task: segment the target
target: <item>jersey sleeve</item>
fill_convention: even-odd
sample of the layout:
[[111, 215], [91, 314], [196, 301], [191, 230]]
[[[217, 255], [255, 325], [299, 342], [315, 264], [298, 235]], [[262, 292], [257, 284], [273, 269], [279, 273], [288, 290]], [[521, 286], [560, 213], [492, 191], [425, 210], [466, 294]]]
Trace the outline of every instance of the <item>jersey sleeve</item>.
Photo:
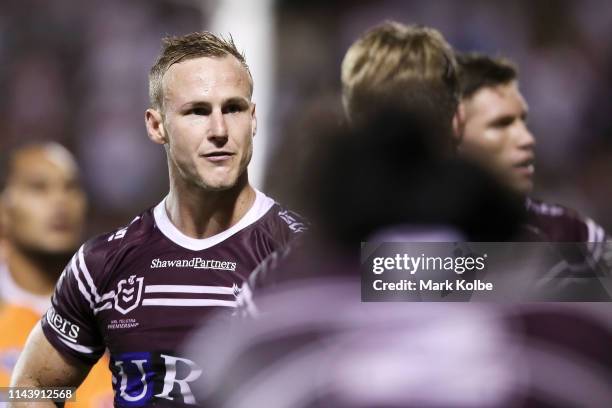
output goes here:
[[42, 328], [47, 340], [62, 354], [85, 365], [92, 365], [103, 355], [105, 348], [102, 337], [96, 323], [96, 313], [106, 307], [103, 298], [98, 295], [92, 278], [91, 271], [96, 266], [86, 262], [85, 250], [86, 244], [79, 250], [65, 268], [58, 281], [52, 298], [51, 307], [41, 319]]

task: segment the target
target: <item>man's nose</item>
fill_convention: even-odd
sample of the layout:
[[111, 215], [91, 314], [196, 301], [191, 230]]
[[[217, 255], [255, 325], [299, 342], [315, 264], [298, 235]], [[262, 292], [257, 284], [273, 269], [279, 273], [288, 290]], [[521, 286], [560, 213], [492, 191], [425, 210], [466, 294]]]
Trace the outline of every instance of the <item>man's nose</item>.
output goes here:
[[209, 137], [212, 139], [227, 139], [228, 135], [226, 122], [223, 113], [220, 111], [213, 111], [211, 114], [211, 121], [210, 125], [211, 125], [210, 129], [211, 131]]
[[526, 125], [526, 124], [522, 123], [518, 132], [517, 139], [518, 144], [519, 148], [527, 150], [533, 150], [536, 143], [535, 139], [533, 135]]

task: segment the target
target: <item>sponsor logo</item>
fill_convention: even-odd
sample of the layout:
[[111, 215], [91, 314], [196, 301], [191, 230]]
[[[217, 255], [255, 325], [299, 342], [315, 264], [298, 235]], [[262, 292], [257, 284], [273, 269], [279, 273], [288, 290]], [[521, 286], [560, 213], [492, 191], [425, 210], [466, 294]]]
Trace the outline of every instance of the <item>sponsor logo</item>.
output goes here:
[[131, 275], [130, 278], [119, 281], [117, 291], [114, 300], [114, 309], [125, 315], [139, 306], [141, 298], [144, 278], [140, 277], [136, 279], [136, 275]]
[[150, 265], [151, 269], [164, 268], [176, 268], [181, 267], [183, 268], [208, 269], [234, 271], [236, 270], [236, 262], [205, 259], [199, 257], [195, 257], [190, 259], [162, 260], [158, 258], [152, 260]]
[[56, 312], [54, 308], [50, 308], [46, 314], [46, 319], [49, 324], [58, 332], [64, 337], [73, 342], [78, 338], [80, 327], [69, 320], [63, 317]]
[[113, 382], [115, 386], [115, 401], [117, 406], [125, 406], [136, 407], [148, 405], [152, 399], [159, 399], [172, 401], [176, 403], [195, 405], [196, 401], [190, 385], [202, 375], [202, 369], [191, 360], [163, 353], [131, 352], [112, 357], [111, 367], [113, 372]]

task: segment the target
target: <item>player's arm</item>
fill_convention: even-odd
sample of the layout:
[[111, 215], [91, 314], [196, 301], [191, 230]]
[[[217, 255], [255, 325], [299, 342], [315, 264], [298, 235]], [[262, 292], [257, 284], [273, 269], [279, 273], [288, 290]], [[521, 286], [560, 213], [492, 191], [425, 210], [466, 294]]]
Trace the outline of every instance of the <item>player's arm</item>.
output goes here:
[[[13, 372], [12, 385], [23, 387], [77, 387], [83, 381], [89, 370], [103, 354], [105, 349], [103, 338], [96, 325], [94, 308], [105, 306], [109, 299], [103, 301], [98, 294], [91, 274], [98, 265], [95, 258], [82, 246], [69, 263], [58, 280], [51, 301], [51, 306], [30, 334], [23, 351]], [[43, 407], [39, 402], [33, 407]], [[14, 405], [20, 407], [29, 405]]]
[[[31, 332], [24, 348], [15, 367], [11, 380], [11, 387], [26, 387], [30, 388], [53, 387], [78, 387], [87, 375], [91, 367], [65, 358], [47, 339], [38, 323]], [[31, 407], [40, 408], [57, 406], [52, 402], [22, 402], [9, 405], [9, 407]]]

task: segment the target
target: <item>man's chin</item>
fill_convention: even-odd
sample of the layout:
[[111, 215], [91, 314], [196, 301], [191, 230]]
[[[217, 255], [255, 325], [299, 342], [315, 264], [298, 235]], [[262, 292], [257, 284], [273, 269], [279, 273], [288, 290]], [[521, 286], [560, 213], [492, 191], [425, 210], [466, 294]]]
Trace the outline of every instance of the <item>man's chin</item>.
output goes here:
[[530, 194], [533, 192], [534, 186], [533, 180], [526, 180], [522, 180], [514, 181], [511, 185], [510, 187], [517, 193], [521, 195], [525, 195], [525, 196]]
[[50, 269], [49, 272], [52, 274], [59, 274], [65, 265], [69, 262], [71, 258], [78, 249], [79, 243], [68, 243], [60, 245], [56, 242], [52, 243], [48, 242], [38, 242], [40, 243], [18, 244], [15, 245], [25, 256], [32, 260], [41, 264]]
[[206, 191], [213, 192], [221, 192], [231, 190], [243, 184], [241, 180], [248, 180], [248, 178], [227, 174], [217, 178], [205, 177], [207, 178], [201, 177], [197, 183], [199, 187]]
[[236, 185], [236, 182], [216, 182], [212, 183], [210, 182], [206, 182], [202, 181], [204, 182], [198, 183], [198, 184], [203, 190], [211, 192], [221, 192], [225, 191], [230, 190]]

